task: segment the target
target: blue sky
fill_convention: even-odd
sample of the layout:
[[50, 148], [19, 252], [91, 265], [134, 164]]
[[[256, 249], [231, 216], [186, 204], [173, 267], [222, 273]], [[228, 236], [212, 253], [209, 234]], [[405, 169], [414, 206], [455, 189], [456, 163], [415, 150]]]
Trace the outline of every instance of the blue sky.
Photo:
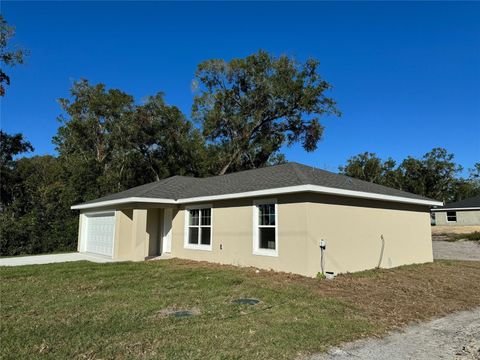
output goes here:
[[84, 77], [93, 83], [100, 82], [133, 95], [138, 101], [159, 91], [165, 92], [167, 102], [178, 106], [189, 116], [193, 96], [191, 84], [197, 64], [205, 59], [244, 57], [262, 48], [276, 55], [287, 54], [301, 61], [313, 56], [321, 61], [321, 75], [334, 86], [330, 96], [336, 99], [343, 117], [324, 120], [325, 135], [316, 152], [306, 153], [298, 146], [284, 149], [288, 160], [301, 162], [334, 171], [351, 156], [364, 151], [372, 151], [385, 158], [390, 156], [399, 161], [409, 155], [420, 156], [434, 147], [445, 147], [456, 155], [456, 160], [467, 169], [480, 159], [480, 20], [480, 3], [386, 2], [289, 3], [285, 2], [246, 3], [83, 2], [13, 2], [3, 1], [1, 11], [9, 23], [16, 26], [15, 42], [30, 50], [27, 64], [10, 70], [12, 83], [1, 105], [1, 127], [8, 132], [23, 132], [36, 148], [36, 154], [55, 154], [51, 139], [58, 127], [57, 117], [61, 111], [56, 99], [67, 96], [73, 81]]

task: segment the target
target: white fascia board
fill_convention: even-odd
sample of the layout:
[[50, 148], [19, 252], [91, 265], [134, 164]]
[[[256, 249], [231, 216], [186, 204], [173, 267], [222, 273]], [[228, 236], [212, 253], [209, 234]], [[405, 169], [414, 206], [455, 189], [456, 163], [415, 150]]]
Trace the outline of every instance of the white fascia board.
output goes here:
[[467, 211], [476, 210], [480, 210], [480, 207], [469, 207], [467, 208], [445, 208], [435, 209], [431, 209], [432, 212], [439, 212], [456, 211]]
[[213, 201], [262, 196], [266, 196], [284, 194], [306, 192], [310, 192], [337, 195], [340, 196], [361, 198], [394, 202], [412, 204], [431, 206], [444, 206], [443, 202], [431, 200], [416, 199], [404, 197], [358, 191], [341, 189], [314, 185], [301, 185], [279, 188], [228, 194], [178, 199], [179, 200], [154, 198], [132, 197], [122, 199], [110, 200], [86, 204], [73, 205], [70, 209], [79, 210], [100, 207], [126, 204], [131, 203], [147, 203], [170, 204], [184, 204]]
[[178, 204], [207, 201], [224, 200], [249, 197], [264, 196], [304, 192], [311, 192], [338, 195], [341, 196], [361, 198], [378, 200], [431, 206], [443, 206], [443, 202], [431, 200], [415, 199], [398, 196], [387, 195], [365, 192], [349, 190], [313, 185], [301, 185], [297, 186], [262, 190], [246, 192], [221, 195], [198, 197], [178, 199]]
[[168, 199], [154, 198], [132, 197], [127, 198], [119, 199], [103, 201], [85, 204], [80, 204], [71, 206], [71, 210], [78, 210], [94, 208], [101, 207], [119, 205], [138, 202], [143, 203], [147, 203], [170, 204], [177, 204], [176, 200]]

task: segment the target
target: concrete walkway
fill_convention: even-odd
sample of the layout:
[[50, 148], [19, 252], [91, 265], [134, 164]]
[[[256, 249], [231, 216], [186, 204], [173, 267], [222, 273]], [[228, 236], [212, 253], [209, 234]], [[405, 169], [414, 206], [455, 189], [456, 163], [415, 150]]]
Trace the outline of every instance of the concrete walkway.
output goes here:
[[98, 255], [81, 253], [66, 253], [64, 254], [51, 254], [45, 255], [23, 256], [14, 257], [0, 258], [0, 266], [10, 266], [33, 265], [40, 264], [59, 263], [77, 261], [89, 261], [99, 263], [115, 262], [112, 259]]
[[455, 242], [441, 241], [433, 241], [433, 253], [434, 259], [466, 260], [480, 261], [480, 242], [470, 241], [464, 241], [460, 240]]
[[394, 332], [382, 339], [366, 339], [346, 344], [340, 347], [331, 349], [328, 353], [314, 355], [308, 359], [313, 360], [342, 360], [346, 359], [385, 360], [400, 360], [411, 359], [419, 360], [442, 359], [471, 360], [480, 359], [480, 308], [470, 311], [458, 312], [445, 317], [421, 324], [408, 326], [402, 331]]

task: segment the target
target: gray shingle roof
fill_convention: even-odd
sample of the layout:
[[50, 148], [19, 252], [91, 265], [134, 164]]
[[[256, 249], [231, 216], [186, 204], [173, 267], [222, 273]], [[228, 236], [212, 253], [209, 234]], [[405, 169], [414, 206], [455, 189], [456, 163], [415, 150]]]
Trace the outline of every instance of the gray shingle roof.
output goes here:
[[316, 185], [338, 189], [349, 190], [423, 200], [431, 200], [418, 195], [383, 186], [360, 180], [293, 162], [284, 164], [223, 175], [204, 178], [197, 178], [181, 176], [175, 176], [96, 199], [87, 203], [121, 199], [131, 197], [169, 199], [174, 200], [198, 197], [231, 194], [304, 185]]
[[444, 207], [439, 207], [436, 209], [441, 209], [446, 210], [450, 209], [473, 208], [480, 208], [480, 196], [476, 196], [474, 197], [468, 198], [463, 200], [446, 204]]

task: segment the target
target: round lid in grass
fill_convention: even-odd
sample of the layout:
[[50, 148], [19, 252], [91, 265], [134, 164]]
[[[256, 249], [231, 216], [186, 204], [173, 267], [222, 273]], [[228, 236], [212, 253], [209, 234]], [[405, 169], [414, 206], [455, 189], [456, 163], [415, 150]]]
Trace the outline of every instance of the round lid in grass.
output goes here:
[[193, 316], [195, 314], [191, 311], [187, 310], [179, 310], [181, 311], [176, 311], [171, 314], [175, 317], [180, 318]]
[[259, 303], [260, 301], [261, 300], [250, 298], [240, 298], [232, 301], [232, 303], [240, 305], [255, 305]]

